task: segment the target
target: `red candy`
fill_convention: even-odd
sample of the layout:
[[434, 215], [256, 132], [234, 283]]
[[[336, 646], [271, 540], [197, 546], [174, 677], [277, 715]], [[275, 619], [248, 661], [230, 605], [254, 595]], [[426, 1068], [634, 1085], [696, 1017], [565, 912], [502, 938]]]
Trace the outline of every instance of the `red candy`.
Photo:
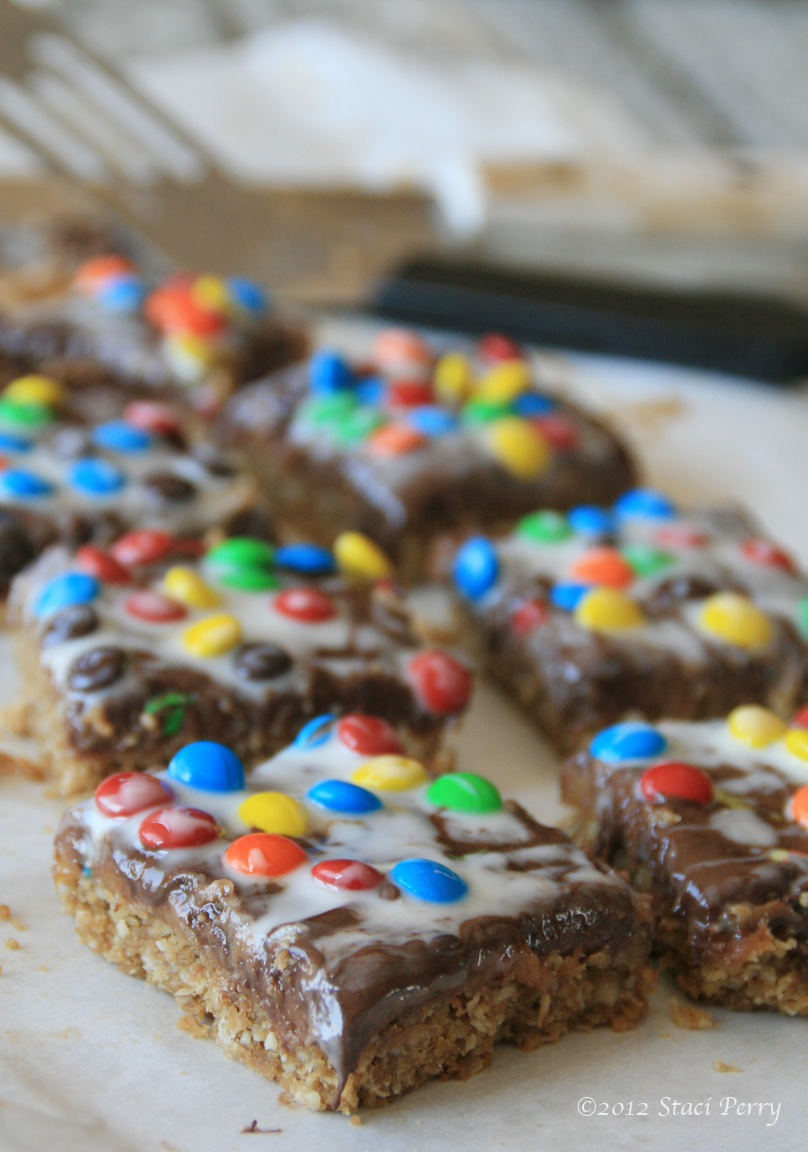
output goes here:
[[94, 793], [96, 805], [104, 815], [112, 817], [127, 817], [151, 807], [169, 802], [173, 799], [171, 792], [158, 780], [150, 775], [134, 772], [124, 772], [109, 777], [100, 783]]
[[551, 413], [546, 415], [533, 418], [532, 422], [540, 432], [551, 448], [557, 451], [566, 451], [574, 449], [579, 443], [579, 430], [573, 420], [564, 415]]
[[808, 705], [805, 705], [796, 713], [791, 722], [791, 727], [808, 728]]
[[121, 564], [128, 567], [158, 562], [166, 556], [174, 544], [174, 537], [169, 533], [155, 529], [142, 528], [133, 530], [120, 537], [112, 546], [110, 550], [113, 557]]
[[97, 256], [89, 259], [82, 263], [75, 273], [73, 283], [78, 290], [89, 294], [99, 289], [109, 277], [133, 274], [136, 270], [135, 265], [125, 257], [115, 254]]
[[199, 809], [187, 807], [168, 807], [153, 812], [143, 819], [139, 831], [140, 840], [146, 848], [155, 849], [192, 847], [209, 843], [219, 837], [219, 826], [213, 816]]
[[273, 602], [275, 610], [283, 615], [307, 623], [318, 623], [330, 619], [336, 615], [336, 607], [331, 597], [316, 589], [303, 586], [289, 589], [276, 595]]
[[491, 363], [524, 358], [522, 350], [518, 344], [509, 337], [498, 333], [489, 333], [480, 338], [477, 348], [480, 358], [487, 363]]
[[783, 550], [768, 540], [757, 537], [751, 537], [742, 542], [741, 551], [747, 558], [755, 562], [766, 566], [779, 568], [791, 574], [795, 573], [795, 566], [791, 557]]
[[333, 859], [319, 862], [312, 867], [311, 873], [317, 883], [332, 890], [346, 890], [355, 891], [371, 889], [378, 886], [384, 879], [383, 874], [364, 862], [347, 859]]
[[409, 664], [409, 675], [417, 695], [425, 707], [438, 714], [448, 714], [456, 712], [463, 708], [469, 699], [473, 683], [471, 673], [454, 658], [441, 650], [428, 650], [414, 657]]
[[168, 405], [155, 401], [131, 401], [124, 409], [123, 418], [126, 422], [149, 432], [159, 435], [168, 435], [175, 434], [181, 431], [181, 422], [176, 412]]
[[544, 624], [550, 617], [550, 611], [548, 605], [543, 600], [527, 600], [519, 606], [512, 614], [510, 620], [511, 629], [516, 636], [523, 637]]
[[376, 717], [360, 713], [348, 714], [340, 720], [337, 729], [339, 739], [351, 750], [366, 756], [375, 756], [389, 754], [401, 754], [404, 749], [394, 729], [385, 721]]
[[413, 407], [432, 404], [434, 399], [431, 385], [426, 382], [415, 380], [395, 380], [390, 383], [387, 392], [388, 403], [395, 406]]
[[645, 798], [652, 803], [667, 799], [677, 798], [704, 804], [708, 803], [713, 799], [714, 791], [712, 782], [709, 776], [701, 770], [688, 764], [674, 761], [668, 761], [656, 765], [646, 770], [640, 778], [640, 788]]
[[704, 547], [710, 543], [710, 535], [686, 525], [671, 525], [658, 530], [655, 536], [656, 543], [665, 546], [696, 548]]
[[94, 545], [86, 544], [77, 549], [76, 560], [79, 567], [84, 571], [104, 582], [114, 584], [123, 584], [131, 582], [131, 576], [128, 570], [106, 551]]
[[126, 599], [123, 606], [126, 612], [137, 619], [155, 623], [166, 623], [184, 618], [187, 614], [187, 609], [180, 603], [154, 590], [146, 589], [135, 592]]
[[202, 306], [192, 297], [192, 281], [185, 277], [176, 277], [168, 281], [149, 296], [144, 304], [144, 312], [147, 319], [164, 333], [191, 333], [201, 336], [214, 336], [224, 327], [225, 319], [221, 315]]
[[286, 874], [307, 861], [308, 857], [301, 847], [292, 840], [280, 834], [259, 832], [245, 835], [232, 842], [225, 854], [225, 859], [230, 866], [244, 873], [274, 877]]

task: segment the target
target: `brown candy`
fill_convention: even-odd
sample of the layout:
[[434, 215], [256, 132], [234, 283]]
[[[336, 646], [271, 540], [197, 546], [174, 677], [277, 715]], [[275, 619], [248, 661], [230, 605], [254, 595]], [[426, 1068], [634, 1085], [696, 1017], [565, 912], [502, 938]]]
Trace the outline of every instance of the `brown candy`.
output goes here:
[[283, 674], [291, 667], [292, 661], [288, 653], [277, 645], [267, 643], [263, 644], [246, 644], [239, 647], [234, 656], [235, 671], [240, 678], [251, 680], [267, 680], [275, 678]]
[[51, 619], [42, 637], [42, 645], [46, 647], [90, 634], [98, 628], [99, 620], [95, 610], [88, 604], [78, 603], [66, 607]]
[[152, 495], [165, 502], [184, 502], [193, 499], [197, 492], [196, 487], [191, 483], [182, 477], [170, 472], [165, 471], [151, 473], [144, 478], [143, 483]]
[[126, 654], [122, 649], [108, 646], [88, 650], [75, 659], [70, 667], [67, 680], [69, 689], [77, 691], [86, 692], [98, 691], [111, 685], [123, 675], [127, 659]]

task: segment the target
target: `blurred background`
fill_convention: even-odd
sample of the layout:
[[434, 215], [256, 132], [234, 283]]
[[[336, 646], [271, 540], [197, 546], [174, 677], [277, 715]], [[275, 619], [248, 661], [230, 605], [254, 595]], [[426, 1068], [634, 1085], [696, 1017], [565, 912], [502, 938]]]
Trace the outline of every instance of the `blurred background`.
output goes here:
[[[799, 0], [170, 0], [52, 0], [26, 6], [96, 54], [165, 117], [173, 132], [226, 178], [263, 196], [266, 215], [255, 257], [277, 290], [310, 303], [359, 300], [372, 276], [410, 250], [459, 248], [499, 262], [674, 283], [749, 286], [808, 297], [808, 5]], [[22, 85], [43, 112], [93, 148], [84, 173], [96, 187], [128, 185], [130, 207], [142, 212], [156, 181], [144, 160], [139, 174], [95, 133], [74, 93], [65, 91], [66, 67], [42, 50], [31, 71], [26, 63], [0, 92], [0, 122], [14, 124]], [[6, 134], [0, 141], [0, 174], [13, 183], [42, 175], [42, 161]], [[183, 214], [164, 209], [165, 225], [181, 233]], [[216, 226], [209, 242], [227, 245], [227, 228]]]

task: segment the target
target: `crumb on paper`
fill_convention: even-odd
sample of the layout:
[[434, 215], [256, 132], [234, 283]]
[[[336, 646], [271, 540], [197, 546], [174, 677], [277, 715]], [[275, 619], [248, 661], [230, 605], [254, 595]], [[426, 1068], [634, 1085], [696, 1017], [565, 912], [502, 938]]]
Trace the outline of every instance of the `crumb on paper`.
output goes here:
[[646, 435], [656, 435], [662, 432], [669, 422], [686, 414], [689, 405], [680, 397], [671, 395], [641, 401], [615, 404], [608, 414], [610, 418], [630, 427], [633, 431]]
[[737, 1073], [742, 1072], [742, 1069], [734, 1065], [725, 1062], [718, 1058], [716, 1058], [712, 1063], [713, 1070], [720, 1073]]
[[178, 1018], [176, 1026], [181, 1030], [186, 1032], [197, 1039], [210, 1036], [210, 1029], [190, 1014], [184, 1014]]
[[18, 773], [33, 781], [40, 782], [44, 780], [46, 775], [44, 768], [24, 757], [11, 755], [5, 752], [0, 752], [0, 775], [14, 775]]
[[241, 1131], [242, 1134], [278, 1134], [284, 1131], [280, 1128], [264, 1129], [259, 1127], [257, 1120], [253, 1120], [249, 1125], [244, 1127]]
[[36, 970], [40, 972], [45, 972], [49, 971], [49, 968], [45, 965], [39, 965]]
[[14, 915], [11, 919], [11, 923], [14, 928], [19, 931], [26, 931], [25, 925], [21, 922], [19, 918]]
[[361, 1126], [362, 1121], [358, 1114], [355, 1113], [350, 1116], [350, 1121], [349, 1121], [352, 1126]]
[[12, 937], [10, 937], [5, 940], [4, 945], [6, 949], [13, 950], [19, 950], [21, 946], [17, 940]]
[[7, 904], [0, 904], [0, 921], [9, 921], [11, 917], [11, 913], [10, 908]]
[[659, 1038], [668, 1039], [673, 1039], [673, 1034], [667, 1031], [660, 1030], [658, 1034]]
[[672, 998], [670, 1002], [670, 1017], [676, 1027], [686, 1030], [702, 1030], [714, 1027], [715, 1022], [708, 1012], [693, 1005]]

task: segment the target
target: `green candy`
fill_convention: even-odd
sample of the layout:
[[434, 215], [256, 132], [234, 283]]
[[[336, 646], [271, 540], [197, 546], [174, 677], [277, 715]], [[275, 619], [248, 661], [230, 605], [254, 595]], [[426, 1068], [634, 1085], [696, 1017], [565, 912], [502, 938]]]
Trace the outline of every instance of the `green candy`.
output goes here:
[[358, 402], [351, 392], [340, 392], [325, 396], [307, 400], [300, 406], [299, 419], [306, 423], [316, 426], [328, 425], [338, 423], [352, 413], [358, 407]]
[[477, 425], [487, 423], [505, 416], [512, 414], [512, 405], [507, 403], [479, 400], [471, 400], [462, 408], [461, 419], [462, 423], [468, 425]]
[[457, 772], [440, 777], [431, 784], [426, 793], [427, 799], [433, 805], [457, 811], [481, 814], [500, 810], [503, 803], [499, 792], [494, 785], [484, 778], [473, 773]]
[[541, 510], [523, 517], [516, 526], [516, 534], [533, 541], [544, 543], [554, 543], [562, 541], [573, 535], [573, 531], [566, 519], [562, 514], [549, 510]]
[[52, 422], [53, 418], [51, 410], [47, 405], [37, 403], [21, 402], [8, 399], [0, 399], [0, 422], [11, 425], [29, 427], [39, 427]]
[[652, 576], [675, 562], [675, 557], [668, 552], [650, 545], [638, 543], [625, 546], [621, 549], [621, 553], [631, 566], [635, 573], [641, 577]]
[[235, 565], [231, 567], [224, 567], [217, 571], [217, 578], [220, 583], [227, 586], [249, 591], [260, 591], [279, 587], [279, 580], [273, 573], [264, 568], [247, 565], [239, 566]]
[[367, 406], [362, 406], [347, 413], [344, 417], [340, 417], [335, 421], [334, 432], [337, 440], [342, 443], [351, 443], [363, 440], [384, 423], [386, 419], [383, 413], [377, 409]]
[[808, 596], [804, 596], [799, 602], [797, 612], [797, 623], [800, 630], [804, 635], [808, 636]]
[[250, 537], [235, 537], [224, 541], [210, 550], [206, 556], [206, 562], [211, 565], [218, 581], [227, 586], [252, 591], [259, 591], [278, 587], [278, 579], [271, 570], [274, 558], [274, 547], [266, 541]]

